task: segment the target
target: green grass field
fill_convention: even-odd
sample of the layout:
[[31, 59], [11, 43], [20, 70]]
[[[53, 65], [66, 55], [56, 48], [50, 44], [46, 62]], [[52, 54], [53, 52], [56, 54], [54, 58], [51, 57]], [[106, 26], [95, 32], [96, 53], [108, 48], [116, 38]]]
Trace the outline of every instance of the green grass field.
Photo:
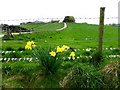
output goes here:
[[63, 23], [35, 23], [37, 24], [34, 23], [32, 24], [18, 25], [22, 27], [30, 30], [33, 29], [36, 31], [49, 30], [53, 30], [58, 29], [62, 27], [63, 27]]
[[[71, 47], [75, 49], [94, 48], [98, 48], [98, 30], [99, 26], [97, 25], [88, 24], [74, 23], [67, 23], [67, 28], [61, 31], [55, 31], [55, 29], [62, 28], [64, 24], [62, 23], [41, 23], [43, 24], [38, 24], [20, 25], [20, 26], [31, 30], [33, 29], [35, 30], [31, 33], [27, 34], [15, 35], [15, 38], [14, 38], [10, 40], [3, 40], [2, 43], [2, 50], [5, 51], [13, 50], [14, 51], [18, 51], [21, 49], [25, 50], [24, 49], [27, 42], [31, 40], [35, 42], [36, 46], [34, 53], [37, 52], [36, 55], [32, 61], [18, 60], [11, 60], [8, 62], [4, 60], [2, 63], [2, 84], [3, 88], [59, 88], [63, 87], [74, 88], [80, 87], [78, 88], [119, 88], [120, 86], [119, 74], [120, 72], [119, 68], [120, 66], [120, 61], [118, 57], [112, 58], [106, 57], [106, 55], [119, 55], [120, 53], [118, 49], [112, 50], [103, 50], [103, 56], [102, 61], [97, 64], [96, 65], [96, 61], [100, 58], [98, 56], [97, 58], [96, 50], [90, 51], [84, 51], [86, 50], [74, 52], [76, 53], [75, 57], [82, 55], [83, 56], [88, 56], [93, 55], [93, 59], [83, 57], [83, 58], [76, 59], [76, 57], [74, 60], [70, 59], [70, 61], [68, 58], [64, 60], [60, 58], [52, 57], [49, 54], [49, 53], [45, 47], [50, 47], [52, 51], [53, 50], [58, 46], [66, 45]], [[117, 27], [109, 26], [105, 26], [104, 33], [103, 44], [103, 48], [118, 48], [118, 29]], [[2, 58], [30, 58], [32, 53], [33, 53], [31, 49], [31, 51], [26, 50], [22, 53], [18, 52], [19, 53], [2, 53]], [[59, 56], [69, 57], [71, 50], [68, 50], [68, 51], [56, 54]], [[52, 67], [54, 73], [57, 67], [58, 69], [55, 73], [49, 74], [44, 72], [47, 71], [51, 70]], [[37, 46], [41, 46], [42, 48], [38, 49]], [[59, 65], [59, 60], [63, 60]], [[37, 62], [35, 57], [39, 58]], [[56, 58], [56, 62], [54, 62], [54, 58]], [[39, 54], [37, 53], [40, 52]], [[40, 58], [43, 57], [42, 59]]]
[[[48, 29], [48, 30], [49, 31], [44, 31], [38, 30], [38, 27], [35, 31], [37, 32], [34, 32], [31, 34], [16, 35], [14, 39], [12, 40], [10, 40], [4, 43], [2, 43], [2, 49], [4, 50], [7, 46], [11, 47], [15, 49], [19, 47], [24, 47], [26, 42], [30, 40], [31, 40], [35, 41], [37, 45], [40, 45], [44, 47], [46, 46], [46, 47], [50, 46], [53, 47], [61, 45], [66, 45], [70, 46], [74, 48], [89, 48], [89, 47], [93, 48], [97, 48], [98, 42], [98, 25], [83, 24], [77, 23], [69, 23], [67, 24], [68, 26], [65, 30], [61, 31], [57, 31], [57, 32], [53, 30], [49, 30], [49, 29], [53, 29], [53, 28], [51, 28], [54, 24], [54, 28], [63, 27], [63, 23], [47, 23], [49, 24], [41, 28]], [[103, 44], [103, 48], [107, 48], [111, 47], [116, 48], [118, 47], [118, 28], [116, 27], [109, 26], [105, 26]], [[32, 26], [28, 25], [24, 25], [25, 28], [25, 26], [30, 28], [30, 29], [38, 25], [33, 25]]]

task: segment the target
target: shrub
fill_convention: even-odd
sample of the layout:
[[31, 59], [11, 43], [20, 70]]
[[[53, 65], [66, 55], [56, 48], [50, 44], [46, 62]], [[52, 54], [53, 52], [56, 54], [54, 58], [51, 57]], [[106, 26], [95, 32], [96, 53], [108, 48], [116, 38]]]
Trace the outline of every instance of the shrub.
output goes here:
[[73, 16], [65, 16], [64, 20], [62, 21], [65, 22], [75, 22], [75, 20]]

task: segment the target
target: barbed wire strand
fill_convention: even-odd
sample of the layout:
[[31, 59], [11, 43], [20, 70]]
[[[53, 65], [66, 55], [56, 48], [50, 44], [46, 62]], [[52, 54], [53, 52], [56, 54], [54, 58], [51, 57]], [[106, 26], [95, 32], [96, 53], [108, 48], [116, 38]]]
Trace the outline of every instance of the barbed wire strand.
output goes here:
[[[57, 19], [65, 19], [63, 18], [30, 18], [26, 19], [14, 19], [10, 20], [9, 18], [9, 20], [5, 20], [4, 18], [4, 20], [0, 20], [1, 21], [22, 21], [25, 20], [23, 21], [30, 20], [42, 20], [46, 19], [44, 20], [52, 19], [50, 20]], [[85, 17], [81, 18], [79, 17], [75, 17], [75, 19], [99, 19], [101, 17], [94, 17], [96, 18], [90, 17]], [[120, 17], [106, 17], [108, 18], [103, 18], [106, 19], [120, 19]]]

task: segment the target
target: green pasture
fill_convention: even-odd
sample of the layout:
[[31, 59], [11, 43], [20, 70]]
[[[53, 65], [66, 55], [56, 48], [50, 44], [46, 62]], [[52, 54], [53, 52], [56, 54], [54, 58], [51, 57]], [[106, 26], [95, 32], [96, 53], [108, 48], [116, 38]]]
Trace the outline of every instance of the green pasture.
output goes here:
[[[119, 88], [120, 86], [119, 74], [120, 72], [119, 68], [120, 66], [120, 62], [119, 58], [107, 58], [106, 55], [119, 55], [119, 51], [118, 49], [112, 50], [103, 50], [103, 56], [102, 61], [97, 64], [94, 62], [100, 58], [98, 56], [97, 58], [96, 50], [88, 51], [79, 51], [75, 52], [76, 56], [75, 57], [82, 55], [83, 56], [89, 56], [93, 55], [95, 57], [91, 59], [87, 58], [71, 59], [64, 59], [66, 60], [61, 59], [62, 56], [67, 57], [69, 57], [71, 50], [66, 51], [66, 52], [59, 53], [57, 54], [61, 56], [60, 58], [56, 57], [51, 57], [49, 54], [50, 50], [49, 52], [45, 47], [49, 48], [49, 47], [54, 51], [57, 46], [67, 45], [75, 49], [92, 48], [97, 48], [98, 42], [98, 30], [99, 26], [97, 25], [88, 24], [74, 23], [67, 23], [67, 28], [61, 31], [55, 31], [55, 29], [62, 28], [64, 24], [62, 23], [44, 23], [40, 24], [37, 24], [19, 25], [30, 30], [34, 29], [33, 33], [26, 34], [14, 35], [14, 38], [10, 40], [2, 40], [2, 50], [5, 51], [19, 51], [21, 50], [25, 52], [7, 53], [2, 53], [2, 58], [30, 58], [33, 53], [34, 50], [35, 56], [34, 58], [31, 62], [23, 60], [19, 61], [20, 60], [10, 60], [9, 62], [5, 61], [2, 62], [2, 87], [5, 88], [61, 88], [62, 86], [65, 88], [115, 88]], [[104, 33], [103, 44], [103, 48], [118, 48], [118, 29], [117, 27], [109, 26], [105, 26]], [[34, 41], [37, 46], [36, 46], [36, 49], [29, 51], [31, 50], [25, 50], [25, 46], [28, 41]], [[51, 70], [51, 67], [54, 73], [50, 74], [49, 74], [44, 71]], [[35, 57], [39, 58], [37, 62]], [[41, 48], [37, 48], [39, 46], [41, 46]], [[39, 54], [36, 52], [40, 52]], [[53, 67], [55, 66], [56, 68]], [[70, 78], [65, 78], [68, 77]]]
[[[47, 23], [47, 25], [44, 23], [40, 26], [44, 25], [46, 25], [41, 28], [48, 29], [48, 31], [38, 30], [37, 25], [39, 25], [40, 24], [34, 25], [34, 24], [30, 26], [31, 25], [23, 25], [25, 28], [25, 26], [30, 28], [31, 29], [36, 26], [36, 31], [30, 34], [15, 35], [15, 39], [14, 37], [13, 40], [5, 40], [7, 41], [2, 43], [2, 48], [4, 51], [6, 47], [10, 47], [16, 49], [20, 47], [24, 47], [27, 41], [32, 40], [38, 45], [40, 45], [44, 47], [49, 47], [47, 46], [54, 47], [62, 45], [67, 45], [74, 48], [89, 48], [89, 47], [93, 48], [97, 48], [98, 42], [98, 30], [99, 26], [97, 25], [86, 24], [76, 23], [67, 23], [67, 28], [61, 31], [50, 30], [50, 29], [63, 27], [63, 23]], [[103, 48], [107, 48], [111, 47], [116, 48], [118, 47], [118, 29], [117, 27], [109, 26], [105, 26], [103, 40]], [[52, 27], [54, 28], [51, 28]]]
[[43, 31], [48, 30], [53, 30], [58, 29], [63, 27], [63, 23], [35, 23], [37, 24], [33, 23], [31, 24], [19, 25], [20, 26], [29, 30], [33, 30], [32, 29], [35, 31], [40, 31], [45, 30]]

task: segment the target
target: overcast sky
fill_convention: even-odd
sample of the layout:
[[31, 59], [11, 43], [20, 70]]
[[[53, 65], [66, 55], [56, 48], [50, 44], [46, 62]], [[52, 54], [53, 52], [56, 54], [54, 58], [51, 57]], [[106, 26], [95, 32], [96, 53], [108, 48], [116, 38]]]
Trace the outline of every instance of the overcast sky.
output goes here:
[[[1, 5], [0, 6], [0, 12], [1, 10], [0, 16], [0, 20], [6, 20], [23, 19], [27, 19], [32, 18], [30, 19], [39, 18], [64, 18], [66, 16], [72, 16], [81, 18], [88, 17], [99, 17], [100, 9], [100, 7], [106, 7], [105, 12], [105, 18], [110, 17], [118, 17], [118, 3], [120, 0], [0, 0]], [[75, 21], [80, 22], [97, 23], [99, 23], [99, 20], [79, 20], [81, 19]], [[105, 20], [105, 23], [116, 23], [119, 21], [116, 19], [112, 19], [108, 20]], [[19, 22], [17, 21], [9, 21], [3, 22], [5, 21], [0, 21], [0, 25], [1, 23], [14, 24]], [[23, 21], [18, 21], [21, 22], [25, 22]]]

